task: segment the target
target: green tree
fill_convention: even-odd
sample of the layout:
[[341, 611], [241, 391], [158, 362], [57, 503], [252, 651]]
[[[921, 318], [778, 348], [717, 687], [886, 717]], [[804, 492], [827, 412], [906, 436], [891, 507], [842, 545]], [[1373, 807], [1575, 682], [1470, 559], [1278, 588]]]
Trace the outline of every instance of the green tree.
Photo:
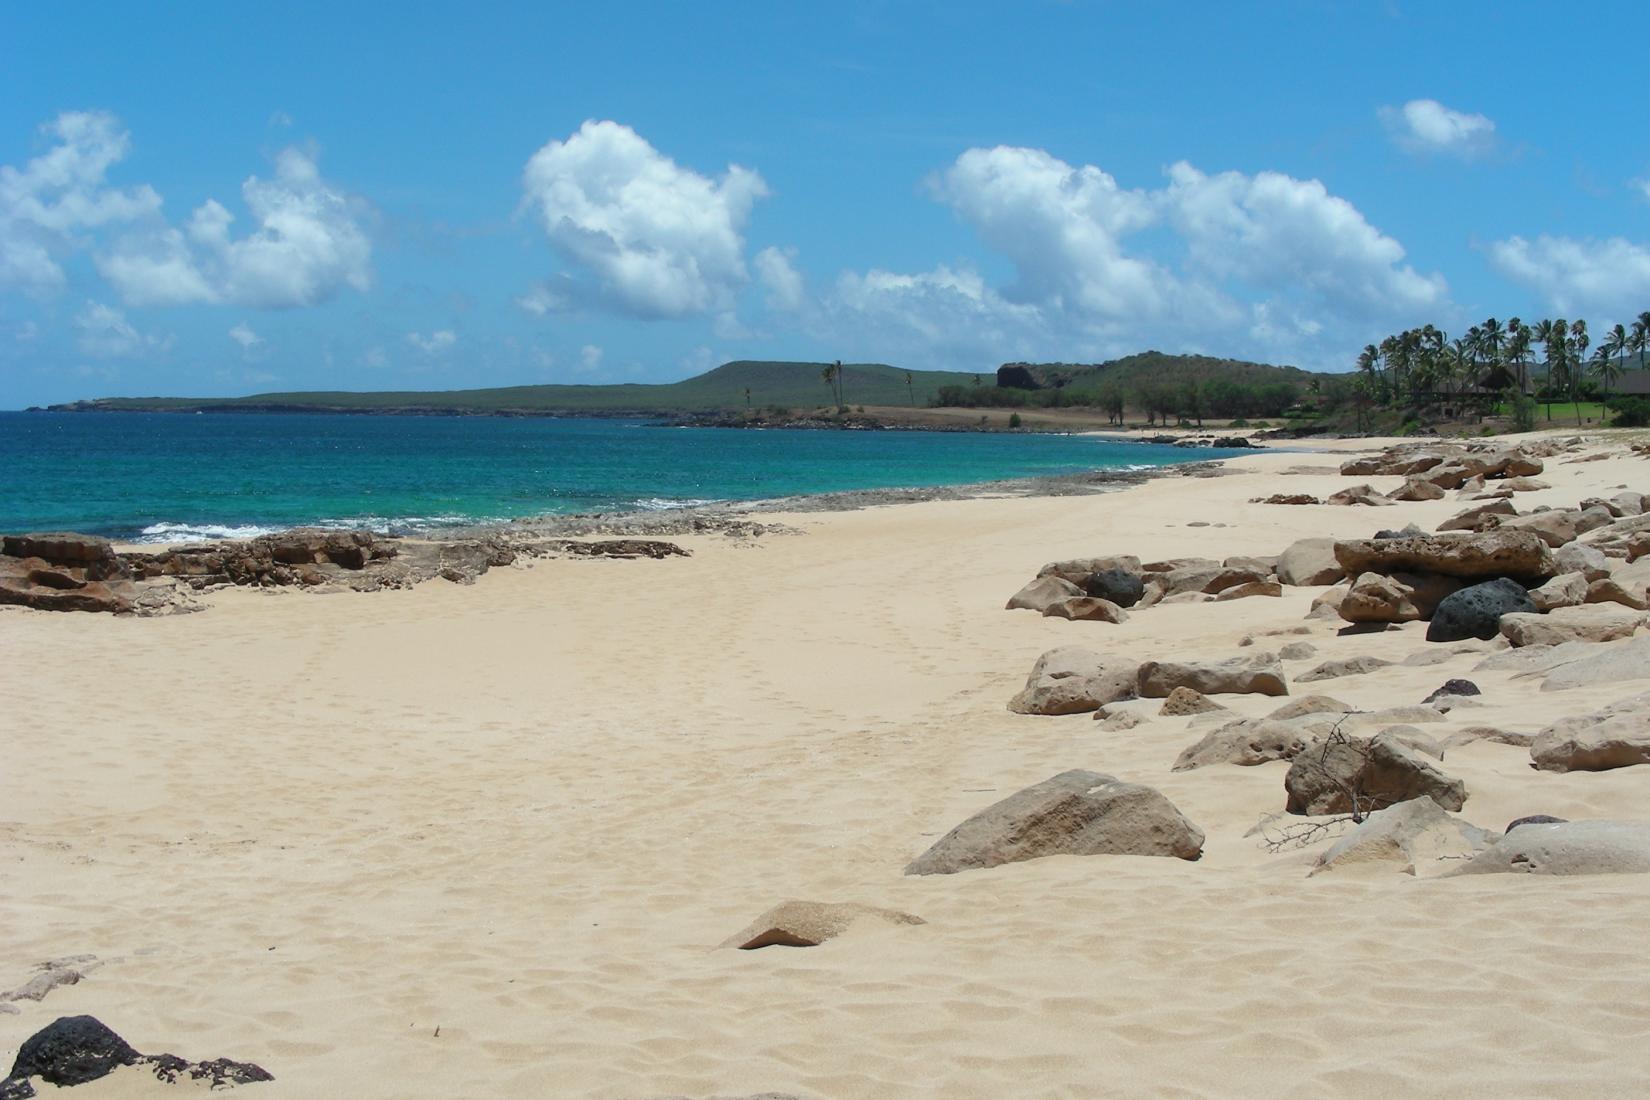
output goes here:
[[913, 376], [908, 370], [903, 376], [908, 388], [908, 399], [911, 407], [914, 409], [914, 399]]
[[1575, 404], [1575, 409], [1578, 427], [1582, 422], [1579, 403], [1581, 382], [1583, 375], [1583, 366], [1587, 360], [1586, 353], [1590, 343], [1585, 320], [1578, 319], [1570, 327], [1570, 334], [1567, 347], [1568, 387], [1571, 399]]
[[837, 381], [840, 369], [840, 362], [832, 364], [828, 364], [823, 367], [821, 374], [822, 379], [827, 385], [831, 395], [833, 405], [841, 405], [837, 389]]
[[[1621, 350], [1625, 343], [1625, 331], [1619, 343], [1614, 331], [1596, 349], [1591, 369], [1594, 376], [1599, 379], [1602, 387], [1601, 401], [1608, 406], [1610, 390], [1612, 386], [1622, 373], [1622, 368], [1613, 357]], [[1616, 325], [1615, 330], [1622, 330], [1622, 326]]]

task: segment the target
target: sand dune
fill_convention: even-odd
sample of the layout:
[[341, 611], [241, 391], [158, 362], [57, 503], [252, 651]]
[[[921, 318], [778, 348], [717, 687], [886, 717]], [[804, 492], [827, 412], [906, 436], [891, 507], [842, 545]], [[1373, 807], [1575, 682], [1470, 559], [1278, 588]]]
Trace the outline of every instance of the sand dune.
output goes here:
[[[1378, 509], [1249, 505], [1280, 489], [1325, 495], [1347, 485], [1321, 457], [1269, 452], [1234, 461], [1220, 478], [1168, 477], [1106, 496], [940, 502], [781, 518], [806, 534], [760, 540], [682, 539], [695, 556], [661, 561], [548, 560], [456, 585], [370, 595], [218, 592], [202, 615], [128, 620], [1, 609], [8, 780], [0, 821], [4, 987], [39, 960], [89, 951], [114, 962], [0, 1021], [3, 1055], [56, 1015], [92, 1012], [141, 1049], [255, 1061], [276, 1074], [254, 1097], [575, 1096], [619, 1100], [779, 1091], [814, 1097], [1604, 1096], [1637, 1093], [1650, 1068], [1650, 966], [1642, 947], [1650, 876], [1417, 878], [1391, 872], [1306, 876], [1317, 851], [1270, 854], [1246, 831], [1283, 805], [1283, 764], [1170, 772], [1177, 754], [1210, 727], [1177, 717], [1106, 733], [1089, 716], [1023, 717], [1004, 710], [1039, 652], [1069, 642], [1150, 657], [1235, 655], [1244, 634], [1308, 625], [1319, 655], [1286, 670], [1364, 652], [1397, 659], [1421, 647], [1425, 624], [1359, 637], [1304, 618], [1315, 589], [1286, 589], [1284, 598], [1150, 608], [1118, 627], [1001, 610], [1042, 562], [1068, 557], [1273, 554], [1301, 535], [1366, 536], [1379, 526], [1434, 525], [1463, 508], [1454, 498]], [[962, 817], [1067, 768], [1088, 768], [1158, 787], [1208, 834], [1203, 860], [1063, 856], [950, 876], [904, 877], [902, 867]], [[1525, 749], [1478, 742], [1449, 750], [1444, 766], [1472, 791], [1462, 816], [1495, 830], [1521, 815], [1647, 819], [1644, 771], [1536, 773]], [[1478, 681], [1483, 703], [1451, 713], [1437, 733], [1484, 724], [1524, 730], [1650, 687], [1550, 693], [1507, 672], [1473, 672], [1485, 644], [1464, 644], [1441, 665], [1392, 667], [1309, 686], [1362, 707], [1415, 703], [1452, 675]], [[863, 902], [919, 914], [928, 924], [857, 932], [812, 949], [714, 950], [723, 939], [784, 898]], [[1590, 464], [1548, 463], [1549, 490], [1519, 495], [1518, 505], [1567, 505], [1617, 485], [1650, 489], [1646, 460], [1616, 453]], [[123, 1070], [75, 1096], [164, 1095], [151, 1078]], [[1237, 714], [1266, 714], [1278, 700], [1226, 697]]]

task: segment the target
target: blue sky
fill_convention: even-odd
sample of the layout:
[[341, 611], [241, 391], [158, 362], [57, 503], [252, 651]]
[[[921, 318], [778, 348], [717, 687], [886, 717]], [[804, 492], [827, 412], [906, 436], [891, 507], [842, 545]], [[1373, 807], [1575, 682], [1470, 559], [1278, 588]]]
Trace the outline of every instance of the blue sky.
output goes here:
[[1419, 322], [1458, 332], [1484, 317], [1584, 316], [1595, 330], [1650, 308], [1650, 101], [1640, 71], [1647, 21], [1641, 4], [1418, 3], [1078, 4], [594, 5], [288, 5], [274, 10], [8, 4], [0, 17], [0, 408], [114, 394], [232, 394], [284, 389], [431, 389], [544, 382], [670, 381], [734, 358], [846, 359], [979, 371], [1013, 359], [1092, 361], [1154, 346], [1343, 370], [1361, 345]]

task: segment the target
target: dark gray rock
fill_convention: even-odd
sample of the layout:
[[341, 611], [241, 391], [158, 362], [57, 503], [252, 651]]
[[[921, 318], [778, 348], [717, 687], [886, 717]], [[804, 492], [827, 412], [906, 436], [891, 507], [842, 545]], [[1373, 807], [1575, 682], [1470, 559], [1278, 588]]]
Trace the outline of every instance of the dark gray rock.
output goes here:
[[1443, 599], [1438, 605], [1429, 624], [1426, 639], [1432, 642], [1451, 642], [1472, 638], [1488, 640], [1499, 635], [1501, 616], [1510, 613], [1533, 613], [1537, 610], [1526, 589], [1515, 581], [1505, 578], [1497, 578], [1461, 589]]
[[66, 1088], [97, 1080], [124, 1066], [147, 1065], [159, 1080], [172, 1084], [185, 1077], [212, 1090], [275, 1079], [258, 1065], [219, 1058], [193, 1064], [172, 1054], [143, 1055], [107, 1026], [89, 1014], [59, 1018], [23, 1042], [8, 1077], [0, 1085], [0, 1100], [26, 1100], [37, 1095], [31, 1079], [36, 1077], [53, 1086]]
[[1424, 699], [1422, 703], [1430, 703], [1449, 696], [1477, 696], [1482, 694], [1481, 690], [1473, 681], [1462, 679], [1450, 679]]
[[1375, 532], [1374, 540], [1387, 540], [1425, 535], [1428, 533], [1413, 523], [1409, 523], [1404, 529], [1385, 529]]
[[1144, 583], [1138, 574], [1119, 569], [1108, 569], [1090, 574], [1082, 581], [1082, 589], [1086, 595], [1107, 600], [1123, 608], [1133, 607], [1144, 595]]

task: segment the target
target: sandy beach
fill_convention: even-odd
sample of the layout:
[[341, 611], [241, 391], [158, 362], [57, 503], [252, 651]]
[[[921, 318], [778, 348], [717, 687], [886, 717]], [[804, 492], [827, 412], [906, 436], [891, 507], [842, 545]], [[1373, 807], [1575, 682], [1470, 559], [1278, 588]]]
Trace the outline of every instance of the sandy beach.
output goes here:
[[[1069, 643], [1151, 659], [1228, 657], [1306, 640], [1317, 655], [1284, 664], [1291, 678], [1324, 660], [1368, 654], [1397, 660], [1426, 647], [1424, 621], [1366, 635], [1306, 615], [1319, 588], [1284, 587], [1282, 597], [1154, 606], [1115, 626], [1003, 609], [1044, 562], [1117, 553], [1142, 557], [1274, 555], [1302, 536], [1359, 537], [1412, 522], [1429, 531], [1470, 505], [1449, 497], [1379, 508], [1249, 504], [1276, 491], [1326, 496], [1354, 482], [1333, 471], [1340, 456], [1268, 451], [1227, 461], [1219, 477], [1167, 476], [1101, 495], [943, 501], [770, 517], [803, 533], [762, 538], [678, 537], [693, 556], [655, 561], [545, 560], [492, 570], [471, 587], [441, 582], [368, 595], [215, 590], [204, 613], [152, 619], [0, 609], [7, 736], [0, 987], [22, 982], [36, 961], [94, 953], [104, 965], [0, 1021], [4, 1057], [56, 1016], [93, 1013], [141, 1050], [256, 1061], [277, 1079], [241, 1090], [251, 1097], [563, 1096], [615, 1100], [787, 1093], [810, 1098], [1600, 1096], [1636, 1095], [1650, 1069], [1650, 963], [1642, 949], [1650, 875], [1418, 877], [1385, 867], [1307, 877], [1323, 846], [1274, 854], [1248, 831], [1284, 805], [1284, 762], [1171, 772], [1176, 756], [1212, 726], [1156, 713], [1132, 730], [1107, 730], [1090, 715], [1020, 716], [1005, 709], [1040, 653]], [[1201, 860], [1063, 855], [951, 875], [905, 876], [903, 867], [959, 821], [1021, 788], [1078, 767], [1156, 787], [1207, 835]], [[1555, 693], [1505, 671], [1473, 671], [1491, 644], [1469, 643], [1441, 662], [1291, 686], [1367, 709], [1419, 702], [1450, 677], [1471, 677], [1484, 694], [1426, 731], [1440, 737], [1470, 725], [1528, 731], [1650, 688], [1645, 680]], [[1559, 773], [1532, 770], [1528, 749], [1484, 741], [1450, 748], [1439, 766], [1469, 787], [1463, 818], [1496, 832], [1524, 814], [1645, 821], [1645, 769]], [[790, 898], [868, 903], [919, 915], [927, 924], [860, 930], [814, 948], [717, 949], [767, 908]], [[1607, 440], [1601, 462], [1548, 458], [1542, 490], [1517, 495], [1520, 510], [1649, 487], [1646, 460]], [[77, 1098], [166, 1095], [149, 1074], [132, 1068], [74, 1090]], [[1234, 716], [1264, 716], [1284, 699], [1227, 695]], [[1387, 491], [1402, 477], [1359, 478]]]

